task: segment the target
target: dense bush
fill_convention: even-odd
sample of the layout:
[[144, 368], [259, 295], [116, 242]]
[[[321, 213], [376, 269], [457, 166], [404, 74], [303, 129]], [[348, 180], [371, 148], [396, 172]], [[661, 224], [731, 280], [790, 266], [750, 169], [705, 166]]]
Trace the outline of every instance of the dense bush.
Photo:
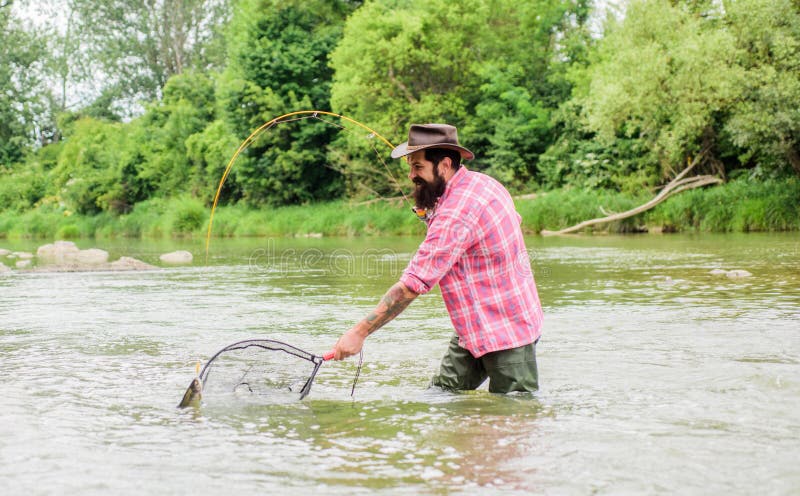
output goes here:
[[[796, 182], [800, 174], [800, 5], [794, 0], [677, 1], [673, 0], [629, 0], [623, 16], [609, 18], [599, 33], [588, 0], [372, 0], [241, 0], [197, 1], [200, 18], [146, 19], [153, 22], [185, 22], [198, 30], [189, 42], [172, 31], [162, 33], [175, 44], [163, 54], [147, 52], [148, 34], [139, 31], [143, 7], [137, 3], [81, 1], [72, 3], [77, 24], [88, 31], [69, 41], [16, 18], [12, 8], [0, 8], [0, 208], [4, 235], [190, 235], [201, 231], [224, 170], [244, 139], [272, 118], [298, 110], [333, 110], [360, 121], [396, 143], [405, 140], [409, 123], [443, 121], [458, 125], [461, 142], [477, 153], [469, 167], [499, 178], [512, 192], [541, 193], [533, 204], [521, 202], [529, 231], [559, 227], [640, 203], [696, 158], [696, 173], [714, 174], [729, 182], [722, 187], [684, 193], [645, 215], [609, 227], [615, 231], [638, 230], [644, 224], [659, 224], [668, 229], [728, 230], [732, 231], [796, 229]], [[366, 197], [397, 197], [411, 190], [404, 161], [388, 159], [388, 146], [361, 128], [336, 119], [305, 115], [263, 131], [239, 156], [221, 193], [220, 228], [225, 235], [291, 232], [359, 233], [409, 231], [403, 216], [394, 219], [391, 208], [371, 221], [369, 209], [350, 209], [345, 202]], [[93, 101], [67, 104], [67, 86], [81, 73], [104, 84]], [[114, 71], [113, 62], [144, 61], [139, 69], [121, 65], [107, 80], [86, 75], [94, 66]], [[266, 220], [253, 209], [311, 205], [283, 210], [281, 218]], [[120, 36], [112, 26], [128, 26], [142, 39]], [[60, 100], [47, 86], [56, 81], [63, 87]], [[79, 48], [102, 40], [113, 44]], [[241, 212], [243, 220], [223, 212]], [[91, 53], [103, 60], [81, 59]]]
[[721, 186], [700, 190], [692, 190], [671, 198], [646, 215], [647, 223], [660, 225], [669, 230], [725, 231], [734, 232], [800, 230], [800, 180], [793, 178], [782, 181], [771, 180], [762, 182], [754, 182], [747, 179], [740, 179]]

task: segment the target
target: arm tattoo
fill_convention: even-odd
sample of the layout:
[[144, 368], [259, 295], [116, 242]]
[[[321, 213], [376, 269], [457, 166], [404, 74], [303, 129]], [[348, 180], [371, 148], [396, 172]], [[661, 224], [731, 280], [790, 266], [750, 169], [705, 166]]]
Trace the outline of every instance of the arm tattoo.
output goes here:
[[407, 294], [402, 283], [397, 283], [389, 289], [387, 293], [382, 298], [378, 305], [363, 321], [367, 328], [368, 334], [371, 334], [393, 319], [403, 311], [417, 296], [415, 293]]

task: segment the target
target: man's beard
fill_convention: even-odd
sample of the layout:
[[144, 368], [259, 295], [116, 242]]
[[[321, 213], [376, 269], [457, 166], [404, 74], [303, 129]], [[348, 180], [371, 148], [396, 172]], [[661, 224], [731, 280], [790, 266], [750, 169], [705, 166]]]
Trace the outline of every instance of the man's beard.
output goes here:
[[432, 209], [445, 190], [445, 181], [438, 173], [437, 167], [435, 165], [433, 170], [434, 178], [430, 183], [419, 177], [414, 179], [415, 187], [413, 194], [417, 208]]

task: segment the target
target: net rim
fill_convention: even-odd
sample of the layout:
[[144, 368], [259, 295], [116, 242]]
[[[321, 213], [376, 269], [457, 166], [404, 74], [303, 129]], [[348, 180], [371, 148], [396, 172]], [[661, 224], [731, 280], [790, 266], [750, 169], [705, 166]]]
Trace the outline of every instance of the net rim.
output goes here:
[[236, 350], [245, 349], [251, 347], [256, 347], [272, 351], [281, 351], [305, 360], [312, 362], [314, 365], [314, 375], [319, 367], [324, 361], [323, 357], [314, 354], [306, 351], [284, 342], [272, 339], [261, 338], [255, 339], [248, 339], [229, 344], [217, 352], [207, 361], [199, 375], [201, 381], [205, 382], [207, 378], [209, 367], [217, 357], [226, 352]]

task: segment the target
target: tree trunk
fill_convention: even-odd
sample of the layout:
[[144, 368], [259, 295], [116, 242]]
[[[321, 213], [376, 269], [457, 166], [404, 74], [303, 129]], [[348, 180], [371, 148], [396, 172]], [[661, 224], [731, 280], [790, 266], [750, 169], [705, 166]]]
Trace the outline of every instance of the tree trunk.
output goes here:
[[575, 232], [593, 225], [602, 224], [631, 217], [648, 210], [654, 207], [668, 198], [673, 195], [686, 190], [713, 184], [718, 184], [724, 182], [721, 178], [709, 175], [697, 176], [688, 178], [684, 177], [701, 161], [707, 150], [702, 152], [677, 176], [660, 191], [658, 195], [646, 203], [628, 211], [609, 215], [605, 217], [588, 220], [567, 228], [556, 231], [542, 230], [540, 234], [544, 236], [561, 235]]

